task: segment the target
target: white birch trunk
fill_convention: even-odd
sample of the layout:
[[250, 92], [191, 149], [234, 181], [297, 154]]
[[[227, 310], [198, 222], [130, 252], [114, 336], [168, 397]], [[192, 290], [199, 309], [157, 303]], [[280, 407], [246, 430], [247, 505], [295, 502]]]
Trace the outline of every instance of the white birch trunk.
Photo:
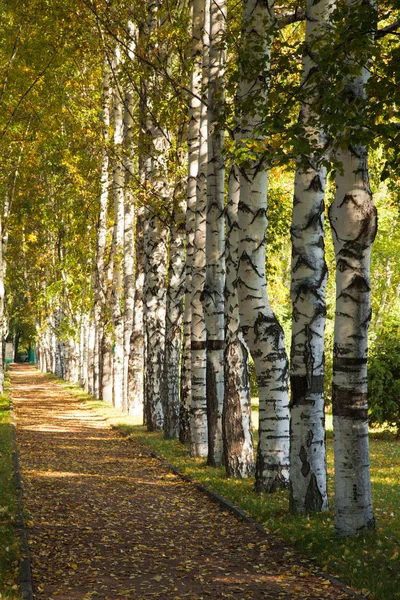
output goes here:
[[144, 258], [144, 207], [138, 206], [136, 210], [135, 239], [135, 266], [134, 309], [132, 331], [130, 343], [129, 373], [128, 378], [128, 411], [130, 415], [143, 419], [144, 389], [143, 391], [144, 349], [143, 312]]
[[[307, 513], [326, 510], [328, 506], [326, 478], [326, 462], [324, 400], [324, 335], [326, 308], [325, 297], [327, 274], [324, 253], [324, 199], [326, 180], [326, 168], [318, 164], [315, 155], [297, 158], [291, 234], [292, 244], [292, 275], [291, 288], [292, 310], [291, 383], [291, 440], [290, 463], [290, 509], [292, 513]], [[313, 78], [317, 69], [313, 57], [316, 51], [313, 46], [323, 39], [333, 6], [332, 0], [322, 0], [318, 3], [308, 0], [306, 7], [306, 20], [305, 51], [303, 58], [302, 87], [308, 94], [300, 110], [299, 123], [303, 126], [305, 139], [317, 149], [322, 147], [325, 141], [324, 133], [315, 125], [312, 102], [318, 97]]]
[[[129, 82], [125, 94], [124, 127], [124, 163], [125, 181], [124, 216], [124, 327], [124, 357], [123, 368], [124, 378], [122, 410], [128, 413], [128, 400], [129, 360], [133, 327], [134, 297], [135, 293], [134, 280], [134, 204], [133, 193], [129, 186], [133, 176], [134, 166], [132, 151], [134, 101], [133, 85]], [[132, 22], [128, 22], [128, 51], [129, 59], [133, 62], [134, 55], [136, 32], [135, 27]]]
[[188, 171], [186, 209], [186, 277], [183, 350], [180, 420], [179, 437], [182, 443], [190, 441], [190, 428], [189, 419], [192, 393], [191, 376], [191, 344], [192, 310], [191, 300], [192, 288], [192, 271], [194, 247], [194, 235], [196, 204], [196, 193], [199, 157], [199, 139], [201, 107], [202, 55], [202, 28], [204, 20], [204, 0], [192, 0], [192, 25], [191, 54], [193, 62], [190, 87], [191, 93], [189, 100], [188, 145]]
[[[288, 361], [284, 343], [283, 331], [274, 314], [269, 303], [265, 270], [268, 169], [262, 158], [255, 160], [249, 157], [240, 169], [240, 198], [238, 214], [239, 232], [238, 290], [241, 328], [255, 363], [259, 393], [259, 440], [257, 453], [255, 490], [272, 492], [279, 488], [288, 486], [289, 468], [289, 413], [288, 390]], [[245, 6], [243, 16], [244, 33], [240, 80], [237, 101], [240, 119], [240, 136], [242, 140], [249, 138], [262, 145], [264, 138], [256, 131], [262, 122], [262, 117], [257, 112], [257, 105], [268, 100], [268, 72], [270, 61], [270, 47], [274, 22], [273, 3], [249, 0]]]
[[225, 316], [226, 321], [225, 360], [225, 369], [224, 402], [223, 411], [224, 453], [227, 475], [231, 477], [246, 478], [254, 474], [254, 449], [251, 416], [251, 402], [248, 363], [248, 354], [240, 327], [240, 321], [238, 297], [236, 284], [238, 260], [238, 208], [240, 193], [239, 170], [232, 164], [229, 178], [228, 201], [226, 215], [226, 249]]
[[65, 360], [64, 345], [64, 341], [60, 339], [60, 331], [61, 323], [63, 318], [63, 314], [62, 309], [56, 307], [53, 311], [53, 318], [54, 340], [53, 342], [54, 346], [55, 364], [53, 373], [54, 372], [57, 377], [64, 378], [65, 374]]
[[94, 389], [94, 366], [95, 344], [95, 329], [94, 324], [92, 319], [89, 319], [87, 331], [87, 371], [88, 375], [87, 380], [87, 389], [88, 393], [93, 395]]
[[205, 253], [206, 243], [206, 213], [207, 191], [207, 142], [208, 134], [207, 111], [208, 69], [209, 39], [209, 25], [210, 7], [209, 0], [205, 0], [204, 7], [203, 35], [202, 90], [203, 101], [201, 107], [199, 135], [199, 157], [196, 190], [196, 212], [195, 217], [191, 305], [192, 313], [191, 350], [191, 377], [192, 399], [190, 414], [191, 455], [195, 457], [206, 457], [208, 453], [208, 438], [206, 392], [206, 332], [204, 312], [202, 302], [205, 279], [206, 259]]
[[[335, 532], [339, 535], [354, 535], [366, 529], [373, 529], [375, 525], [372, 506], [368, 433], [367, 376], [368, 330], [371, 317], [370, 296], [370, 262], [371, 248], [377, 232], [377, 217], [369, 182], [367, 149], [355, 140], [354, 144], [338, 152], [337, 159], [343, 167], [336, 172], [336, 192], [334, 201], [329, 210], [336, 260], [336, 305], [334, 339], [332, 403], [333, 409], [335, 472]], [[347, 77], [345, 92], [349, 103], [365, 97], [365, 88], [369, 73], [367, 65], [372, 43], [370, 39], [370, 44], [365, 46], [364, 62], [358, 55], [356, 61], [349, 55], [348, 60], [356, 73]], [[375, 6], [373, 2], [365, 3], [360, 0], [348, 1], [351, 18], [353, 13], [365, 18], [364, 27], [374, 21]], [[360, 35], [366, 35], [360, 22]], [[354, 67], [359, 64], [358, 72]]]
[[206, 387], [208, 430], [208, 457], [207, 461], [210, 466], [217, 466], [222, 463], [223, 455], [222, 414], [224, 395], [224, 300], [225, 268], [224, 239], [225, 231], [224, 208], [224, 189], [225, 161], [222, 153], [224, 144], [224, 130], [222, 125], [224, 106], [224, 78], [226, 58], [225, 44], [226, 0], [212, 0], [210, 4], [210, 37], [208, 99], [208, 152], [206, 250], [206, 277], [203, 296], [203, 302], [207, 334], [207, 383]]
[[88, 380], [88, 357], [87, 352], [88, 348], [87, 343], [87, 337], [88, 321], [89, 319], [87, 314], [81, 314], [80, 333], [80, 384], [83, 389], [87, 390]]
[[[143, 198], [139, 198], [134, 210], [135, 216], [135, 233], [134, 238], [135, 248], [134, 252], [135, 260], [134, 287], [134, 306], [132, 330], [130, 345], [130, 351], [128, 381], [128, 413], [144, 421], [144, 314], [143, 298], [145, 273], [145, 248], [144, 244], [145, 212]], [[139, 116], [140, 136], [142, 140], [146, 140], [146, 87], [142, 79], [140, 97]], [[150, 160], [144, 158], [144, 150], [142, 147], [138, 159], [139, 178], [143, 189], [146, 189], [147, 177], [146, 173], [151, 171], [151, 167], [146, 168], [146, 164]]]
[[[158, 212], [160, 207], [152, 207], [148, 209], [145, 237], [145, 271], [144, 294], [145, 344], [146, 350], [145, 373], [145, 395], [146, 424], [149, 431], [163, 429], [164, 416], [163, 412], [162, 391], [165, 350], [166, 273], [167, 267], [168, 243], [168, 232], [162, 217]], [[150, 145], [150, 160], [145, 168], [146, 172], [146, 179], [151, 183], [152, 193], [163, 207], [169, 200], [169, 191], [167, 165], [167, 155], [169, 144], [165, 133], [161, 128], [151, 102], [150, 94], [146, 96], [147, 108], [147, 120], [148, 138], [153, 141]], [[160, 0], [149, 0], [148, 4], [149, 14], [149, 34], [152, 35], [158, 26], [158, 11], [160, 7]], [[154, 76], [146, 83], [151, 91], [156, 90], [158, 79]]]
[[102, 348], [104, 333], [104, 325], [106, 309], [106, 284], [105, 255], [107, 244], [107, 223], [109, 188], [109, 158], [107, 145], [109, 141], [110, 113], [110, 107], [112, 94], [109, 67], [106, 55], [103, 62], [102, 105], [101, 119], [102, 123], [102, 142], [103, 140], [100, 188], [99, 209], [96, 233], [95, 271], [94, 284], [94, 316], [95, 338], [93, 365], [93, 394], [96, 398], [105, 399], [103, 392], [102, 372], [108, 369], [103, 365], [103, 361], [108, 359], [107, 355], [103, 355]]
[[[116, 408], [122, 408], [123, 402], [123, 391], [124, 343], [124, 318], [122, 305], [123, 299], [123, 255], [124, 247], [123, 243], [124, 237], [124, 173], [122, 161], [123, 129], [123, 102], [118, 80], [116, 80], [113, 98], [114, 106], [114, 147], [115, 157], [113, 163], [113, 183], [112, 188], [114, 203], [114, 223], [112, 244], [113, 264], [113, 280], [111, 298], [111, 309], [113, 324], [113, 403]], [[113, 69], [114, 77], [118, 76], [121, 59], [119, 47], [116, 45]]]
[[145, 270], [144, 293], [144, 313], [146, 344], [145, 379], [145, 389], [146, 399], [145, 403], [146, 417], [146, 424], [149, 431], [162, 430], [164, 421], [162, 397], [162, 385], [165, 350], [166, 284], [166, 263], [168, 239], [168, 233], [164, 223], [156, 213], [148, 217], [145, 241]]
[[112, 335], [108, 328], [104, 330], [101, 342], [101, 354], [102, 358], [101, 363], [101, 370], [100, 379], [102, 388], [101, 391], [101, 399], [107, 403], [112, 404], [113, 400], [113, 366], [112, 343]]
[[183, 192], [178, 188], [175, 208], [173, 212], [173, 221], [171, 227], [171, 234], [169, 256], [168, 281], [166, 304], [165, 364], [164, 369], [164, 383], [165, 387], [164, 394], [164, 438], [169, 439], [177, 437], [179, 433], [179, 410], [180, 406], [179, 391], [179, 372], [181, 351], [184, 285], [185, 263], [185, 200]]

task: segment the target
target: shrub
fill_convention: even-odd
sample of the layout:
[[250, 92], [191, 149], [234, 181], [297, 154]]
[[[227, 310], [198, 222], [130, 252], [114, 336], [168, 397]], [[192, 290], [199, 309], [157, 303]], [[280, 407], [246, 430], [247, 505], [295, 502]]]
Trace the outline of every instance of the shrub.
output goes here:
[[369, 418], [372, 425], [377, 424], [397, 427], [397, 436], [400, 436], [400, 324], [391, 324], [386, 328], [381, 330], [374, 343], [371, 349], [369, 360], [368, 383], [369, 407]]

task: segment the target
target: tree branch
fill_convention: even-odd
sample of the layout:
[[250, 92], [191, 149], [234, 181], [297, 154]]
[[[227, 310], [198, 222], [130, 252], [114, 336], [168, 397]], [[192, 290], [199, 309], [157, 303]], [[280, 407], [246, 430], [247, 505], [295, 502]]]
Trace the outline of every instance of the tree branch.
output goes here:
[[397, 31], [400, 27], [400, 20], [397, 21], [381, 29], [378, 29], [375, 34], [375, 38], [378, 39], [384, 37], [389, 34], [393, 33], [397, 34]]
[[294, 12], [289, 13], [284, 11], [277, 15], [276, 20], [276, 24], [279, 29], [286, 27], [286, 26], [295, 22], [299, 22], [305, 20], [306, 16], [305, 10], [300, 8], [296, 7]]

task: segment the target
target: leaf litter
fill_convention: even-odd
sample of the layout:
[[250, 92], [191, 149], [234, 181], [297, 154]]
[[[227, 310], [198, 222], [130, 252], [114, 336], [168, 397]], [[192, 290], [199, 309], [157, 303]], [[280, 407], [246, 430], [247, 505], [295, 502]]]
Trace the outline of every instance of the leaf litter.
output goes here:
[[179, 600], [233, 599], [240, 600], [337, 600], [350, 598], [346, 592], [318, 575], [317, 568], [273, 536], [265, 536], [252, 525], [238, 521], [233, 515], [213, 502], [193, 486], [173, 474], [135, 440], [123, 438], [91, 409], [81, 403], [59, 385], [31, 367], [20, 365], [12, 370], [13, 396], [17, 419], [17, 433], [24, 489], [25, 507], [30, 516], [29, 539], [35, 600], [144, 600], [153, 598]]

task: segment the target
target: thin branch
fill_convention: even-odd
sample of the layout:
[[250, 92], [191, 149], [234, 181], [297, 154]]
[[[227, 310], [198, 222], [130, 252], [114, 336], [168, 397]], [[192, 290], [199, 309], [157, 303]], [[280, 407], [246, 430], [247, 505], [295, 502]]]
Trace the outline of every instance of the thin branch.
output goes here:
[[276, 18], [276, 26], [281, 29], [292, 23], [297, 22], [303, 21], [306, 19], [306, 15], [305, 10], [297, 7], [293, 13], [283, 13], [279, 14]]
[[378, 29], [375, 34], [375, 38], [378, 39], [384, 37], [389, 34], [393, 33], [397, 35], [398, 35], [397, 31], [400, 27], [400, 20], [397, 20], [397, 21], [381, 29]]
[[55, 53], [50, 59], [44, 68], [37, 76], [31, 84], [21, 96], [13, 110], [3, 129], [0, 134], [0, 139], [2, 139], [11, 123], [19, 108], [24, 100], [29, 94], [31, 91], [44, 75], [51, 64], [55, 57]]

